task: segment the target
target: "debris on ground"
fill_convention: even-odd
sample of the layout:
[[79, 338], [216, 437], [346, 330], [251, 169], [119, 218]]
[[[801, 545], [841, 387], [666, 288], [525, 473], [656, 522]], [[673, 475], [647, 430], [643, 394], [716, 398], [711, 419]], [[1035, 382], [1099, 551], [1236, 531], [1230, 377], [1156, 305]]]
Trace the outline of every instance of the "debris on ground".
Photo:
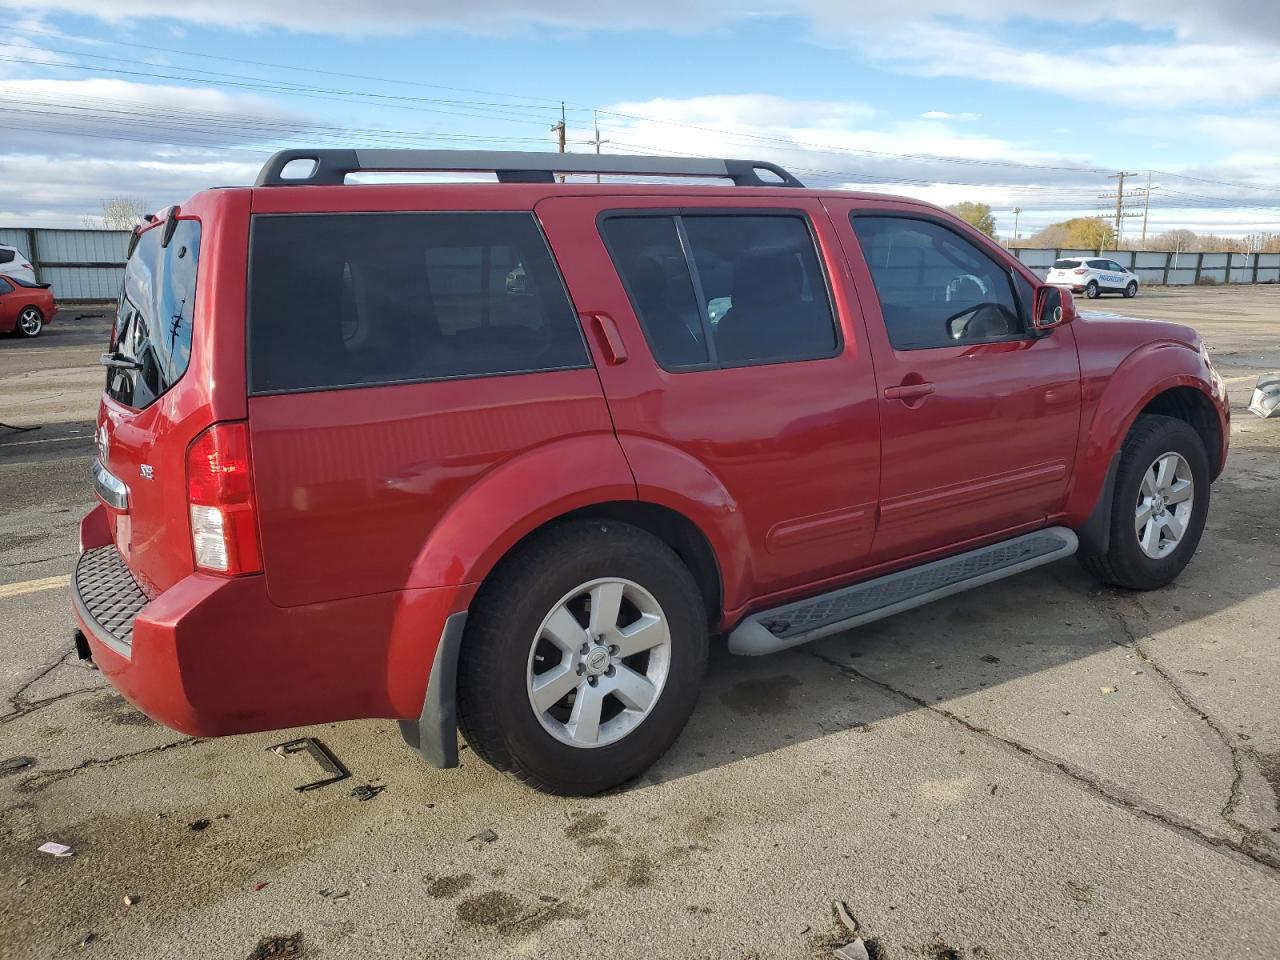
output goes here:
[[265, 882], [260, 882], [254, 885], [253, 890], [254, 892], [258, 892], [265, 888], [269, 883], [269, 881], [263, 881]]
[[16, 772], [34, 764], [35, 758], [28, 756], [16, 756], [0, 761], [0, 776], [4, 776]]
[[1112, 694], [1118, 691], [1115, 686], [1103, 686], [1099, 688], [1101, 694]]
[[850, 934], [856, 935], [859, 932], [860, 926], [857, 920], [853, 917], [844, 901], [836, 899], [833, 903], [833, 910], [838, 920], [846, 927]]
[[293, 788], [300, 793], [320, 788], [350, 778], [350, 773], [329, 749], [314, 737], [304, 737], [271, 746], [266, 749], [283, 758], [292, 754], [306, 751], [329, 777]]
[[141, 898], [137, 895], [125, 895], [123, 898], [123, 902], [126, 907], [130, 907], [137, 904]]
[[291, 935], [262, 938], [246, 960], [284, 960], [303, 956], [303, 936], [301, 931]]
[[56, 857], [68, 857], [73, 856], [74, 852], [70, 846], [53, 841], [49, 841], [38, 847], [38, 851], [50, 854]]
[[492, 828], [485, 828], [485, 829], [467, 838], [469, 841], [478, 839], [486, 843], [492, 843], [498, 839], [498, 835]]
[[1252, 413], [1261, 418], [1280, 417], [1280, 374], [1274, 373], [1264, 373], [1259, 376], [1248, 409]]
[[834, 956], [840, 960], [871, 960], [869, 952], [862, 938], [857, 938], [851, 942], [842, 946], [835, 950]]
[[361, 801], [366, 801], [375, 797], [381, 792], [386, 789], [385, 785], [375, 785], [366, 783], [358, 786], [352, 789], [351, 795]]
[[346, 899], [349, 895], [349, 890], [345, 889], [337, 891], [331, 888], [326, 888], [319, 891], [321, 897], [335, 901]]
[[212, 821], [206, 818], [200, 818], [190, 823], [188, 828], [194, 831], [199, 832], [204, 830], [211, 825]]
[[77, 947], [84, 948], [97, 939], [95, 932], [89, 932], [78, 942]]

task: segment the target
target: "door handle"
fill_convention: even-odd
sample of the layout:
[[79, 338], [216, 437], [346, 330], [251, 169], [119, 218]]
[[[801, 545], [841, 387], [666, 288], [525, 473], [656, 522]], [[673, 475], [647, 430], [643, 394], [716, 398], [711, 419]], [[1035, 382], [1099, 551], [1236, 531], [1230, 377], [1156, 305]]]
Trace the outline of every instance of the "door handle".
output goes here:
[[935, 385], [930, 382], [922, 382], [918, 383], [905, 383], [895, 386], [891, 386], [884, 389], [883, 396], [888, 399], [910, 400], [925, 397], [935, 392]]
[[601, 313], [591, 314], [592, 323], [598, 334], [610, 365], [618, 365], [626, 361], [628, 355], [620, 334], [614, 321], [609, 315]]

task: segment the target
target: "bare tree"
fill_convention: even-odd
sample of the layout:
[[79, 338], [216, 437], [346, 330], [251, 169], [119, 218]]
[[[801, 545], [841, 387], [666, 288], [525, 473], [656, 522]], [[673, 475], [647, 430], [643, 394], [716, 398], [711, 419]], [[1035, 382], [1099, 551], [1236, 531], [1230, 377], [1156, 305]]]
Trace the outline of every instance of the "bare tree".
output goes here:
[[98, 217], [87, 216], [83, 218], [84, 226], [89, 229], [130, 230], [142, 221], [145, 214], [149, 212], [149, 206], [144, 199], [135, 197], [112, 197], [101, 200], [102, 214]]

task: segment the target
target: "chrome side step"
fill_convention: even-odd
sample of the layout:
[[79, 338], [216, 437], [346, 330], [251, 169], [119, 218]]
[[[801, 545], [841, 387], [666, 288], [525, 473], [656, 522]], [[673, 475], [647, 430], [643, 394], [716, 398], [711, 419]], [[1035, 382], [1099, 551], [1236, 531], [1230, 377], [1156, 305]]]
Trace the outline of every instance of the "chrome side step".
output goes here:
[[750, 615], [729, 634], [728, 645], [732, 653], [751, 656], [771, 653], [879, 619], [1072, 555], [1079, 544], [1075, 533], [1065, 527], [1052, 527], [904, 570]]

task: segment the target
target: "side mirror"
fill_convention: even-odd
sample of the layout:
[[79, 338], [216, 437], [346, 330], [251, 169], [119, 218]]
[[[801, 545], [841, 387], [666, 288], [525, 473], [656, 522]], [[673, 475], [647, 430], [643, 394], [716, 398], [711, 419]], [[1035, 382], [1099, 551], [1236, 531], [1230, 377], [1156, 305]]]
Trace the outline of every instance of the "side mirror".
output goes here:
[[1070, 322], [1074, 314], [1074, 305], [1069, 294], [1056, 286], [1040, 286], [1036, 291], [1034, 304], [1033, 329], [1040, 334], [1046, 334], [1055, 328]]

